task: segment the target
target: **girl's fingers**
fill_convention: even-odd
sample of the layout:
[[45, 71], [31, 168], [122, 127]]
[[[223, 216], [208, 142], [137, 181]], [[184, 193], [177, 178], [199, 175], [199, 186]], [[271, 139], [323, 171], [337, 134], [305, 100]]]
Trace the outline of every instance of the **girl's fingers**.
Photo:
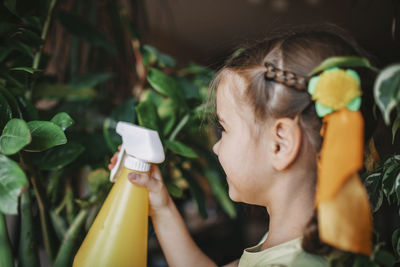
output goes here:
[[162, 175], [160, 170], [158, 166], [154, 164], [152, 164], [151, 167], [150, 172], [152, 177], [153, 176], [156, 180], [161, 181], [162, 181]]
[[133, 172], [128, 175], [128, 178], [131, 183], [141, 186], [147, 187], [150, 192], [155, 192], [159, 191], [162, 185], [161, 182], [152, 176], [146, 173], [139, 173]]

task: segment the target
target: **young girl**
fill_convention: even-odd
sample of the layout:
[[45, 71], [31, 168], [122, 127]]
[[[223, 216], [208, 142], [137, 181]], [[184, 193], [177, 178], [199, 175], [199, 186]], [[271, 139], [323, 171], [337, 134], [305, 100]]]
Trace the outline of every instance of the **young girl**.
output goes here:
[[[265, 40], [247, 48], [230, 58], [216, 76], [211, 86], [216, 89], [216, 113], [222, 133], [221, 139], [212, 147], [224, 170], [229, 187], [229, 196], [234, 201], [264, 206], [270, 217], [268, 232], [257, 246], [246, 249], [240, 259], [226, 266], [326, 266], [326, 257], [322, 256], [330, 253], [331, 247], [319, 241], [314, 206], [317, 172], [317, 162], [322, 142], [320, 132], [322, 124], [321, 119], [317, 116], [314, 103], [305, 87], [307, 75], [325, 59], [335, 56], [359, 56], [364, 54], [350, 38], [334, 27], [321, 30], [294, 30], [272, 34]], [[190, 236], [183, 220], [162, 181], [161, 173], [157, 166], [152, 166], [151, 175], [132, 173], [129, 180], [134, 184], [147, 187], [149, 191], [150, 213], [156, 234], [169, 265], [174, 266], [215, 266], [214, 262], [199, 249]], [[115, 165], [117, 155], [113, 155], [109, 169]]]

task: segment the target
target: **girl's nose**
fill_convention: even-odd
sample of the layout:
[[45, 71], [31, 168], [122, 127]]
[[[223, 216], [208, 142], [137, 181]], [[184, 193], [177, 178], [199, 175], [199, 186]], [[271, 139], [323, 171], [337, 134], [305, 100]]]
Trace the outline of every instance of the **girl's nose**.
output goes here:
[[213, 151], [218, 157], [218, 152], [220, 141], [219, 141], [215, 143], [213, 147]]

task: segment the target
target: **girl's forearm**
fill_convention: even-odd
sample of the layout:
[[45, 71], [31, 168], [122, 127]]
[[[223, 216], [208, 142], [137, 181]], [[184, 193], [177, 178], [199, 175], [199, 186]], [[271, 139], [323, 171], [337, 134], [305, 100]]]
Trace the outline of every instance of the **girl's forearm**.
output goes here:
[[169, 199], [168, 204], [166, 207], [157, 211], [152, 214], [152, 221], [160, 244], [166, 258], [169, 266], [177, 267], [181, 266], [185, 267], [189, 266], [193, 267], [198, 266], [217, 266], [209, 257], [205, 255], [195, 243], [190, 235], [184, 222], [172, 199]]

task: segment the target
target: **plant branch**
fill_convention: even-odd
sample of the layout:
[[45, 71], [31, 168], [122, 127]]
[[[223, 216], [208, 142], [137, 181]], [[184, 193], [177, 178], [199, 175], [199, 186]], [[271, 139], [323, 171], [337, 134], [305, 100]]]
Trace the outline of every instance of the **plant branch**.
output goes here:
[[173, 131], [168, 139], [169, 141], [173, 141], [186, 124], [188, 122], [190, 115], [188, 112], [181, 120]]
[[[38, 69], [44, 45], [46, 39], [50, 24], [53, 11], [57, 0], [51, 0], [49, 7], [44, 25], [42, 30], [41, 37], [42, 43], [39, 48], [39, 50], [35, 53], [32, 65], [32, 67], [34, 70]], [[30, 100], [33, 94], [34, 81], [31, 85], [30, 89], [31, 89], [27, 97]]]

